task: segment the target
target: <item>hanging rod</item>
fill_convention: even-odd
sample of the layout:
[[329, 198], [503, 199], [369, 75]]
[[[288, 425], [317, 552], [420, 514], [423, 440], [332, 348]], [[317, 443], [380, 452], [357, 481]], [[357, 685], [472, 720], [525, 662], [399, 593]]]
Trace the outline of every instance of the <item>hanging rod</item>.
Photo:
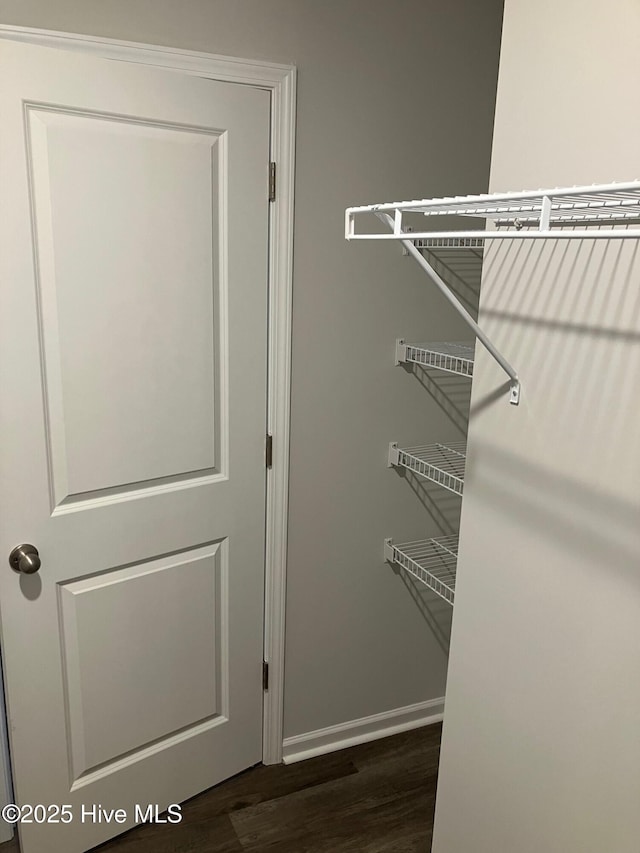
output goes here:
[[[520, 396], [520, 383], [516, 371], [495, 347], [488, 337], [438, 274], [421, 253], [414, 245], [411, 239], [401, 239], [402, 244], [407, 251], [429, 276], [445, 297], [460, 315], [492, 356], [509, 377], [510, 381], [510, 395], [509, 400], [511, 404], [518, 405]], [[390, 215], [384, 212], [375, 214], [393, 230], [394, 220]]]

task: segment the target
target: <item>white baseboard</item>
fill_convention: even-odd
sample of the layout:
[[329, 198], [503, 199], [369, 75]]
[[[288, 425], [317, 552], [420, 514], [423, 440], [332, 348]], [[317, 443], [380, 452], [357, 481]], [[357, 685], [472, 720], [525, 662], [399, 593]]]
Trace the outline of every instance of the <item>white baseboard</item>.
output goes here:
[[442, 721], [444, 711], [444, 696], [432, 700], [403, 707], [284, 739], [283, 748], [283, 762], [289, 764], [420, 727]]

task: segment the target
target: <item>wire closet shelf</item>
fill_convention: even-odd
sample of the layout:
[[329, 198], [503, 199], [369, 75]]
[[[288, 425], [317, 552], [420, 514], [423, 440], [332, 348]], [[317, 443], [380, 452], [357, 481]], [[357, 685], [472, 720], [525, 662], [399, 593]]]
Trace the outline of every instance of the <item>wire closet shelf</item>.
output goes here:
[[439, 538], [433, 538], [399, 544], [395, 544], [392, 539], [385, 540], [385, 559], [390, 563], [398, 565], [450, 604], [454, 605], [458, 540], [457, 535]]
[[404, 363], [413, 363], [425, 368], [431, 368], [446, 372], [471, 378], [473, 374], [474, 354], [474, 345], [464, 342], [448, 342], [406, 343], [404, 339], [397, 339], [396, 344], [396, 365]]
[[[640, 181], [633, 182], [503, 193], [447, 197], [348, 207], [345, 216], [345, 235], [347, 240], [360, 239], [405, 240], [420, 241], [421, 248], [480, 248], [485, 240], [562, 238], [567, 239], [611, 239], [640, 238], [640, 228], [623, 227], [634, 221], [640, 223]], [[498, 228], [489, 230], [406, 231], [403, 222], [404, 213], [423, 214], [428, 217], [459, 216], [493, 220]], [[368, 220], [367, 214], [374, 214], [391, 228], [387, 234], [369, 230], [356, 231], [356, 218], [363, 223]], [[616, 225], [621, 227], [601, 227]]]
[[428, 445], [409, 447], [398, 447], [397, 442], [391, 442], [389, 448], [388, 466], [401, 467], [437, 484], [458, 495], [462, 495], [463, 491], [464, 475], [466, 459], [466, 442], [433, 443]]

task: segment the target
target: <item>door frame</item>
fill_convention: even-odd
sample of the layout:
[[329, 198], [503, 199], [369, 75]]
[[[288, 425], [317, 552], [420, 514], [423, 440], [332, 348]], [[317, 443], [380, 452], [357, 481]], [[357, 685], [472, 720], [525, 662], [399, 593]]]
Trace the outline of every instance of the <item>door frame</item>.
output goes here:
[[271, 99], [270, 157], [277, 167], [277, 195], [269, 205], [268, 334], [268, 377], [267, 430], [272, 436], [272, 467], [266, 471], [266, 522], [264, 632], [264, 659], [269, 665], [269, 687], [263, 694], [263, 764], [276, 764], [282, 762], [283, 744], [285, 601], [286, 585], [290, 412], [294, 181], [296, 86], [296, 70], [294, 66], [84, 35], [0, 24], [0, 38], [41, 46], [75, 51], [108, 59], [149, 65], [184, 74], [255, 87], [269, 91]]

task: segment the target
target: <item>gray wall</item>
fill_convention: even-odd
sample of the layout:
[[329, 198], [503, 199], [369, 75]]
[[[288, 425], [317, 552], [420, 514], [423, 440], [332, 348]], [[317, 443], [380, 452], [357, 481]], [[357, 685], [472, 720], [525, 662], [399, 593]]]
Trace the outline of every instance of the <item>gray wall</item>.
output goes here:
[[[638, 241], [564, 244], [554, 240], [541, 247], [504, 245], [486, 260], [480, 317], [520, 372], [524, 391], [518, 409], [490, 395], [503, 378], [486, 357], [479, 358], [472, 396], [469, 476], [465, 486], [461, 549], [433, 853], [604, 853], [637, 853], [640, 835], [640, 528], [640, 249]], [[640, 4], [635, 0], [506, 0], [490, 187], [495, 191], [639, 179]]]
[[[426, 512], [410, 485], [385, 467], [387, 443], [393, 439], [417, 443], [460, 436], [460, 413], [465, 408], [465, 385], [423, 388], [417, 378], [392, 365], [394, 338], [459, 338], [464, 332], [449, 309], [395, 245], [347, 244], [343, 238], [343, 216], [346, 205], [436, 194], [484, 191], [487, 185], [502, 6], [502, 0], [394, 0], [179, 0], [0, 0], [0, 21], [296, 64], [299, 70], [295, 243], [294, 345], [285, 735], [290, 736], [444, 695], [450, 612], [430, 597], [409, 589], [381, 560], [383, 537], [416, 538], [450, 524], [457, 507], [446, 496], [422, 494], [436, 520]], [[473, 302], [473, 287], [464, 292]]]

